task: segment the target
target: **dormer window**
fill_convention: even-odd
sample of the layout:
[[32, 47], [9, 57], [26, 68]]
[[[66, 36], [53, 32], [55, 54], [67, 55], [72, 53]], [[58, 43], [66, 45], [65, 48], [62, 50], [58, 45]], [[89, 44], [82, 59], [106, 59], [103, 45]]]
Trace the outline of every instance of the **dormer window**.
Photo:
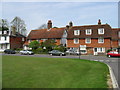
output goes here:
[[86, 29], [86, 35], [91, 35], [92, 34], [92, 30], [90, 29]]
[[104, 28], [99, 28], [98, 30], [98, 34], [104, 34]]
[[74, 30], [74, 35], [80, 35], [80, 30]]

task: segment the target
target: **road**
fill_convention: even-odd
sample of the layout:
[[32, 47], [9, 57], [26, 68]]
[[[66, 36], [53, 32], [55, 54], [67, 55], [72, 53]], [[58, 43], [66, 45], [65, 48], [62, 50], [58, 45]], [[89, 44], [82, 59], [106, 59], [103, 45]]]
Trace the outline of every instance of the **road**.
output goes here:
[[[109, 58], [105, 56], [100, 56], [86, 55], [82, 55], [81, 54], [80, 59], [85, 59], [89, 60], [102, 62], [108, 64], [112, 69], [116, 79], [119, 85], [120, 88], [120, 77], [117, 75], [120, 75], [120, 71], [119, 73], [118, 69], [120, 66], [120, 58], [114, 58], [116, 57], [112, 58], [114, 57], [110, 58]], [[74, 55], [60, 56], [52, 56], [45, 54], [37, 54], [33, 55], [29, 55], [29, 56], [34, 57], [42, 57], [55, 58], [79, 58], [79, 56]], [[13, 54], [1, 54], [4, 55], [10, 55], [21, 56], [25, 56], [27, 55]]]

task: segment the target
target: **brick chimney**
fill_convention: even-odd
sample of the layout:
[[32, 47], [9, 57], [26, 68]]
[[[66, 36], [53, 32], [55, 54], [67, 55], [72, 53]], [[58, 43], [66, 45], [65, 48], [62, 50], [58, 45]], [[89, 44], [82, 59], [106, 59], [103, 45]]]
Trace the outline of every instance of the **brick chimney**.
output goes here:
[[68, 25], [66, 25], [66, 30], [68, 31], [70, 26]]
[[52, 28], [52, 21], [50, 19], [47, 24], [47, 27], [48, 29]]
[[101, 25], [101, 20], [99, 18], [98, 23], [98, 25]]
[[73, 25], [72, 20], [70, 23], [69, 21], [69, 26], [72, 27]]

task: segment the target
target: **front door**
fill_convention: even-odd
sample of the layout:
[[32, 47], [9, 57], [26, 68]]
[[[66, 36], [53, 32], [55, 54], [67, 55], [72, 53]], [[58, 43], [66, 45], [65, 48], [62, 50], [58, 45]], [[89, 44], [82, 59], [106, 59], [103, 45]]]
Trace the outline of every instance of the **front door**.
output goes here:
[[97, 50], [97, 48], [94, 48], [94, 55], [98, 55]]

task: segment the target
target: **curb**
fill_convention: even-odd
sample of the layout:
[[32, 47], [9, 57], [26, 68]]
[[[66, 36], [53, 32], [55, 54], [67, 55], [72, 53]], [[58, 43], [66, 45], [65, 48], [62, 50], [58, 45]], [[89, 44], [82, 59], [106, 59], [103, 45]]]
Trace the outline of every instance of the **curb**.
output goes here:
[[109, 66], [110, 75], [112, 82], [112, 84], [114, 89], [119, 88], [119, 86], [116, 79], [111, 67], [107, 64], [108, 68]]

